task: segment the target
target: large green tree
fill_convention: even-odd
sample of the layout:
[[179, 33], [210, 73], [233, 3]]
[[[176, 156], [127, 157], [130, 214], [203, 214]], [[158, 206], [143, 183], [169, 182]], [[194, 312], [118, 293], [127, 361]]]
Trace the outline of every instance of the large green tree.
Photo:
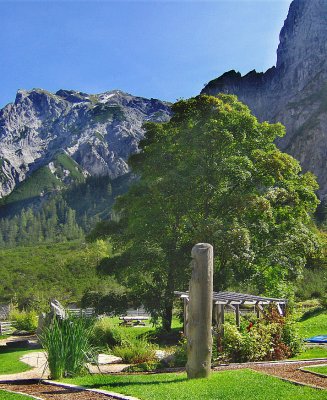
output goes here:
[[246, 106], [238, 101], [235, 96], [221, 94], [217, 98], [203, 95], [178, 102], [172, 106], [173, 116], [167, 124], [147, 123], [145, 137], [140, 144], [141, 152], [132, 156], [129, 161], [133, 171], [139, 178], [126, 194], [118, 199], [115, 208], [117, 218], [107, 224], [101, 233], [109, 233], [117, 255], [107, 263], [106, 269], [134, 288], [134, 293], [154, 312], [163, 318], [163, 327], [170, 329], [174, 290], [186, 288], [190, 273], [189, 258], [191, 247], [198, 242], [208, 242], [213, 244], [215, 253], [215, 290], [221, 290], [240, 282], [250, 281], [260, 293], [281, 294], [288, 282], [294, 280], [300, 274], [308, 256], [315, 252], [318, 244], [312, 229], [311, 216], [319, 202], [314, 193], [317, 188], [315, 177], [310, 173], [302, 174], [300, 164], [289, 155], [281, 152], [274, 144], [275, 139], [284, 135], [284, 127], [280, 124], [259, 123]]

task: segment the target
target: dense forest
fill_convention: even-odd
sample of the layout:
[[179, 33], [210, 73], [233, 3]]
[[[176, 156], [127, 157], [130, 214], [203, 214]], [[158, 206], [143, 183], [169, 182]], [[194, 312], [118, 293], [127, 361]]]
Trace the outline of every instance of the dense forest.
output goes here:
[[77, 181], [66, 187], [50, 191], [46, 195], [36, 196], [44, 186], [39, 180], [32, 176], [30, 180], [20, 186], [9, 196], [3, 200], [0, 206], [0, 247], [12, 247], [18, 245], [29, 245], [46, 242], [47, 243], [81, 239], [102, 219], [108, 219], [116, 196], [126, 191], [132, 177], [126, 176], [112, 181], [109, 176], [97, 177], [87, 177], [83, 182]]

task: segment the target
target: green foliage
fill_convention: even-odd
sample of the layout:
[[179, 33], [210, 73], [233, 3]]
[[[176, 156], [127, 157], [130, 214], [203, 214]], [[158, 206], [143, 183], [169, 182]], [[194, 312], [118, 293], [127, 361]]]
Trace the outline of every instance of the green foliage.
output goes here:
[[91, 340], [93, 344], [99, 347], [103, 347], [107, 346], [110, 348], [116, 347], [115, 346], [128, 343], [128, 339], [125, 333], [122, 329], [118, 327], [113, 325], [112, 321], [108, 318], [102, 318], [96, 322], [91, 336]]
[[221, 95], [217, 97], [201, 96], [173, 104], [173, 118], [166, 124], [147, 123], [145, 137], [140, 144], [141, 152], [130, 157], [131, 170], [141, 178], [118, 200], [114, 209], [119, 217], [106, 225], [106, 232], [112, 239], [116, 255], [107, 266], [108, 272], [113, 273], [142, 299], [154, 316], [162, 317], [165, 329], [170, 329], [174, 290], [186, 288], [190, 276], [189, 259], [192, 246], [198, 242], [209, 242], [215, 247], [215, 289], [220, 290], [244, 282], [251, 282], [258, 292], [279, 296], [289, 294], [290, 282], [294, 282], [300, 275], [308, 257], [314, 254], [319, 246], [319, 242], [312, 228], [311, 216], [319, 202], [314, 193], [318, 186], [314, 177], [311, 173], [302, 174], [299, 163], [290, 156], [279, 151], [274, 143], [275, 139], [284, 135], [284, 128], [279, 124], [259, 123], [246, 106], [237, 101], [235, 96]]
[[103, 123], [104, 122], [111, 121], [121, 121], [125, 118], [123, 109], [118, 105], [104, 104], [98, 104], [90, 111], [95, 122]]
[[53, 175], [49, 168], [46, 166], [40, 168], [34, 172], [31, 176], [19, 185], [12, 193], [1, 200], [0, 205], [7, 205], [7, 204], [19, 202], [33, 198], [40, 195], [41, 191], [45, 194], [61, 188], [63, 185], [61, 181]]
[[185, 373], [148, 374], [120, 375], [113, 374], [105, 375], [91, 375], [66, 381], [90, 388], [96, 388], [116, 392], [146, 400], [216, 400], [220, 399], [229, 400], [246, 400], [250, 399], [261, 400], [326, 400], [326, 395], [325, 391], [296, 385], [281, 380], [277, 378], [249, 370], [244, 369], [236, 371], [221, 371], [213, 374], [207, 379], [202, 379], [188, 380]]
[[18, 330], [26, 331], [31, 333], [35, 332], [38, 326], [38, 316], [36, 312], [32, 310], [27, 311], [25, 310], [20, 311], [17, 309], [13, 309], [10, 313], [9, 318], [13, 323], [14, 327]]
[[120, 345], [113, 347], [112, 351], [115, 356], [122, 358], [123, 362], [136, 364], [143, 363], [150, 361], [154, 361], [156, 358], [155, 352], [156, 346], [150, 343], [146, 339], [142, 339], [137, 339], [131, 340], [128, 342], [124, 342]]
[[83, 174], [82, 169], [68, 154], [64, 153], [61, 153], [57, 154], [54, 160], [54, 165], [56, 169], [55, 173], [59, 178], [63, 179], [65, 176], [65, 170], [69, 172], [69, 176], [70, 180], [74, 180], [76, 182], [80, 182], [85, 180], [85, 178]]
[[268, 359], [272, 345], [271, 340], [272, 340], [272, 336], [275, 330], [275, 326], [269, 326], [263, 325], [252, 328], [250, 332], [240, 332], [235, 325], [227, 323], [224, 325], [223, 350], [224, 358], [233, 362], [239, 362], [256, 361]]
[[8, 218], [0, 219], [0, 247], [6, 247], [18, 245], [25, 245], [39, 243], [82, 239], [84, 235], [83, 231], [76, 221], [76, 212], [68, 206], [65, 200], [59, 194], [41, 206], [39, 210], [35, 212], [32, 208], [24, 209], [17, 215], [12, 218]]
[[[47, 242], [57, 242], [84, 238], [84, 234], [89, 232], [101, 219], [108, 219], [115, 197], [126, 191], [132, 178], [128, 176], [111, 180], [108, 176], [100, 177], [89, 177], [82, 180], [77, 177], [69, 181], [69, 186], [59, 192], [57, 190], [47, 191], [43, 187], [41, 178], [33, 175], [21, 186], [20, 186], [0, 202], [0, 210], [2, 217], [0, 221], [0, 247], [12, 247], [18, 245], [24, 245]], [[69, 176], [73, 177], [75, 172], [79, 174], [76, 163], [63, 153], [57, 156], [65, 167], [57, 167], [57, 172], [68, 168], [72, 171]], [[33, 191], [24, 190], [34, 182]], [[46, 170], [51, 174], [50, 178], [54, 176], [47, 167]]]
[[162, 369], [162, 364], [158, 361], [148, 361], [146, 362], [141, 363], [134, 365], [132, 365], [123, 370], [125, 371], [123, 372], [129, 372], [127, 373], [134, 372], [150, 372]]
[[170, 366], [179, 367], [185, 367], [185, 366], [187, 362], [187, 338], [185, 337], [180, 340], [180, 341], [175, 352], [174, 353], [172, 360], [172, 365]]
[[264, 319], [260, 319], [255, 322], [253, 326], [249, 326], [239, 330], [234, 324], [224, 323], [224, 335], [222, 339], [223, 357], [229, 361], [236, 362], [258, 361], [265, 360], [277, 360], [287, 358], [294, 356], [299, 353], [302, 347], [301, 344], [302, 340], [298, 334], [295, 324], [290, 320], [280, 316], [275, 309], [271, 309], [266, 315]]
[[47, 361], [52, 379], [60, 379], [64, 377], [79, 375], [85, 371], [86, 363], [94, 359], [94, 350], [90, 344], [90, 340], [92, 329], [92, 322], [85, 318], [71, 318], [63, 320], [53, 319], [50, 326], [44, 328], [40, 337], [41, 343], [47, 354]]
[[56, 298], [64, 304], [79, 301], [86, 290], [110, 291], [110, 287], [117, 287], [117, 283], [110, 277], [97, 276], [97, 266], [102, 258], [110, 252], [110, 247], [101, 241], [86, 245], [82, 243], [74, 242], [55, 244], [40, 244], [36, 246], [20, 247], [9, 249], [0, 249], [0, 302], [8, 302], [13, 298], [18, 304], [19, 308], [42, 310], [48, 307], [48, 298]]
[[81, 300], [82, 307], [93, 307], [98, 314], [104, 314], [112, 316], [116, 316], [120, 315], [125, 314], [130, 305], [129, 300], [128, 293], [125, 287], [117, 284], [116, 287], [111, 286], [109, 291], [95, 292], [97, 291], [86, 291]]
[[92, 343], [98, 347], [102, 347], [103, 348], [107, 347], [112, 348], [116, 346], [124, 345], [128, 345], [129, 343], [136, 342], [139, 340], [147, 340], [152, 342], [152, 334], [155, 333], [154, 328], [146, 327], [138, 327], [136, 328], [120, 326], [119, 324], [121, 321], [117, 318], [113, 318], [105, 317], [98, 320], [95, 324], [94, 329], [92, 335]]

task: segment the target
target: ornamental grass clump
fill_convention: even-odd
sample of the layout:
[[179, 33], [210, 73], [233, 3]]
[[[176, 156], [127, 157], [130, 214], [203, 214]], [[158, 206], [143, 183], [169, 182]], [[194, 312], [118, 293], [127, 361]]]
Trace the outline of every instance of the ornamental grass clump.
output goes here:
[[94, 359], [95, 352], [90, 343], [90, 338], [93, 327], [93, 323], [85, 318], [79, 318], [69, 317], [68, 319], [60, 320], [54, 318], [50, 325], [44, 328], [40, 337], [41, 343], [47, 354], [47, 360], [50, 373], [52, 379], [60, 379], [64, 377], [72, 377], [82, 374], [86, 369], [86, 363]]
[[143, 363], [156, 360], [156, 356], [155, 349], [156, 351], [156, 346], [150, 343], [144, 339], [136, 339], [126, 342], [121, 345], [113, 347], [112, 351], [115, 356], [121, 357], [124, 362], [129, 363], [136, 364]]

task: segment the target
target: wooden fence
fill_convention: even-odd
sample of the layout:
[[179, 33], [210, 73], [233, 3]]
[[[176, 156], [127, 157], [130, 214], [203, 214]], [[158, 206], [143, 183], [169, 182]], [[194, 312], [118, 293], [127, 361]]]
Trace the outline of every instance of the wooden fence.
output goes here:
[[90, 318], [94, 316], [95, 316], [95, 309], [93, 308], [79, 309], [81, 308], [70, 308], [72, 309], [67, 309], [68, 313], [71, 315], [85, 317]]
[[12, 324], [12, 322], [8, 321], [0, 321], [0, 335], [9, 334], [13, 332], [14, 328]]

